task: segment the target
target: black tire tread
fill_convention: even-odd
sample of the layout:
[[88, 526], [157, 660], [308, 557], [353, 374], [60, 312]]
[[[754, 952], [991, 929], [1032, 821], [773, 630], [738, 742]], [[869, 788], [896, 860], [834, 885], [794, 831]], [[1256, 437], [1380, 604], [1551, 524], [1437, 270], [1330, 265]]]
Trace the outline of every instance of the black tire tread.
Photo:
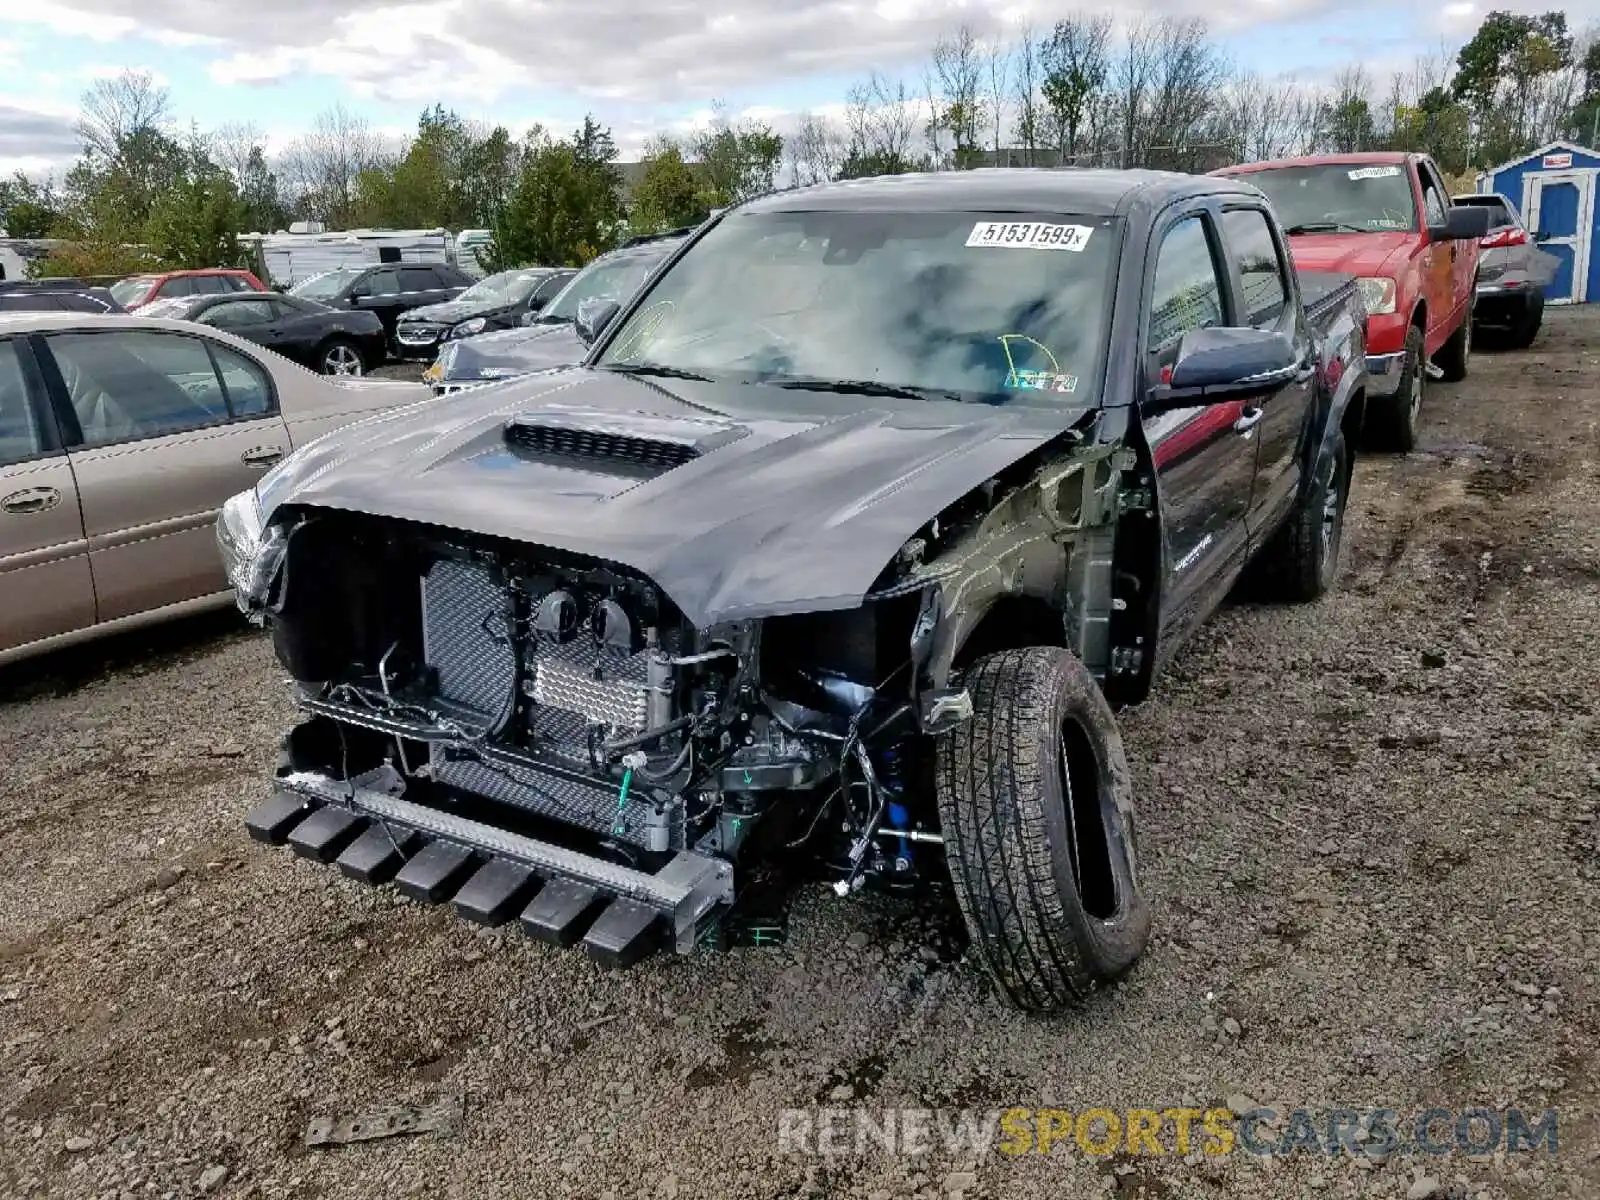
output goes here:
[[[1371, 401], [1372, 423], [1375, 427], [1376, 441], [1385, 449], [1400, 453], [1408, 453], [1415, 449], [1416, 431], [1411, 427], [1402, 395], [1398, 392], [1394, 396]], [[1413, 352], [1414, 369], [1422, 371], [1425, 380], [1423, 333], [1420, 327], [1414, 325], [1409, 328], [1405, 345], [1407, 350]], [[1424, 381], [1423, 403], [1426, 403], [1426, 386]]]
[[1470, 358], [1468, 338], [1475, 318], [1470, 306], [1461, 323], [1441, 348], [1434, 361], [1443, 373], [1441, 379], [1446, 382], [1459, 382], [1465, 379], [1469, 372]]
[[1544, 304], [1542, 296], [1529, 302], [1515, 324], [1508, 333], [1505, 343], [1509, 349], [1522, 350], [1529, 348], [1536, 339], [1542, 325]]
[[[1319, 481], [1304, 492], [1290, 516], [1263, 553], [1262, 578], [1270, 597], [1292, 603], [1304, 603], [1316, 600], [1328, 590], [1327, 582], [1323, 579], [1321, 557], [1322, 511], [1325, 489]], [[1348, 504], [1348, 450], [1341, 432], [1333, 449], [1340, 457], [1335, 470], [1345, 476], [1340, 485], [1346, 488], [1343, 503]]]
[[[1042, 803], [1045, 772], [1054, 768], [1045, 758], [1040, 732], [1056, 729], [1063, 695], [1104, 710], [1091, 735], [1101, 737], [1121, 797], [1132, 797], [1126, 760], [1114, 717], [1090, 674], [1065, 650], [1046, 647], [1004, 651], [978, 659], [963, 674], [975, 706], [973, 719], [939, 741], [936, 790], [946, 854], [957, 903], [972, 934], [974, 948], [1008, 998], [1022, 1010], [1051, 1011], [1080, 1000], [1105, 979], [1132, 964], [1130, 959], [1108, 973], [1070, 935], [1069, 902], [1060, 891]], [[1137, 900], [1134, 939], [1141, 950], [1148, 931], [1148, 909]]]

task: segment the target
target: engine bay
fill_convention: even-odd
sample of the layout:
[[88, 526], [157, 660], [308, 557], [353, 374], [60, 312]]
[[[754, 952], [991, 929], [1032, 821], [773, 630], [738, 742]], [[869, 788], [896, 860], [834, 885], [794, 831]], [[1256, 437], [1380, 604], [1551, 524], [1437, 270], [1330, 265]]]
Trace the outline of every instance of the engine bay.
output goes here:
[[332, 776], [348, 779], [384, 766], [407, 795], [446, 811], [490, 813], [497, 824], [560, 825], [562, 838], [618, 863], [651, 870], [686, 850], [737, 862], [752, 843], [812, 845], [842, 888], [853, 891], [871, 874], [909, 882], [915, 872], [915, 841], [937, 841], [929, 814], [915, 813], [907, 798], [917, 771], [910, 643], [922, 598], [908, 591], [855, 610], [774, 617], [695, 631], [653, 583], [620, 566], [408, 523], [339, 512], [308, 515], [291, 530], [287, 575], [271, 628], [278, 656], [300, 687], [302, 708], [333, 730], [302, 733], [299, 745], [322, 745], [292, 764], [301, 769], [319, 759]]

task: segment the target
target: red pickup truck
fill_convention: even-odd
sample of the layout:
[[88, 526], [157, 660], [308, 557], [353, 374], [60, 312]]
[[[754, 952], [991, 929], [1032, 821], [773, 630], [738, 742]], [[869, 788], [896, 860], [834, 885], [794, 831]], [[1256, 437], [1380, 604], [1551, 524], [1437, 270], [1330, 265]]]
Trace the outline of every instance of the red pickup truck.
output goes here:
[[1468, 373], [1479, 239], [1487, 233], [1487, 212], [1454, 203], [1437, 166], [1426, 155], [1398, 152], [1331, 155], [1245, 164], [1214, 172], [1243, 177], [1266, 193], [1290, 241], [1297, 268], [1355, 274], [1367, 309], [1368, 429], [1397, 450], [1414, 448], [1425, 378], [1460, 379]]

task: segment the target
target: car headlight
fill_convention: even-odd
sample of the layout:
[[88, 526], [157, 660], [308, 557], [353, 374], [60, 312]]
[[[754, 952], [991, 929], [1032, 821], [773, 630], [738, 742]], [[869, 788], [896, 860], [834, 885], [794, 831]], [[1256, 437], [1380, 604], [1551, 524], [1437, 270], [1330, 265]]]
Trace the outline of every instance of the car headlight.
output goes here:
[[487, 319], [482, 317], [476, 317], [463, 322], [454, 327], [451, 334], [452, 338], [462, 338], [472, 336], [483, 331], [487, 325]]
[[1397, 305], [1397, 295], [1395, 281], [1389, 278], [1371, 277], [1362, 277], [1355, 280], [1366, 310], [1369, 315], [1383, 315], [1395, 313]]
[[270, 601], [272, 589], [287, 548], [288, 533], [280, 524], [265, 528], [258, 493], [253, 488], [230, 497], [224, 504], [217, 521], [217, 540], [228, 579], [235, 591], [235, 602], [242, 612], [257, 618]]

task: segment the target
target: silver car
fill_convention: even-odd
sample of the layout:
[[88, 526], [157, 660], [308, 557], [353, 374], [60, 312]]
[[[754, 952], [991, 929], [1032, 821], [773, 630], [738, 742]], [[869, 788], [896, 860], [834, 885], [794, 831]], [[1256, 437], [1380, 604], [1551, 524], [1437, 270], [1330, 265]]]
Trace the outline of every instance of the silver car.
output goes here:
[[1530, 234], [1513, 202], [1499, 194], [1473, 194], [1454, 197], [1455, 204], [1489, 209], [1489, 232], [1481, 239], [1474, 322], [1477, 329], [1496, 332], [1504, 344], [1520, 350], [1532, 344], [1541, 325], [1544, 306], [1544, 289], [1554, 278], [1559, 264], [1556, 257], [1538, 248], [1535, 235]]

